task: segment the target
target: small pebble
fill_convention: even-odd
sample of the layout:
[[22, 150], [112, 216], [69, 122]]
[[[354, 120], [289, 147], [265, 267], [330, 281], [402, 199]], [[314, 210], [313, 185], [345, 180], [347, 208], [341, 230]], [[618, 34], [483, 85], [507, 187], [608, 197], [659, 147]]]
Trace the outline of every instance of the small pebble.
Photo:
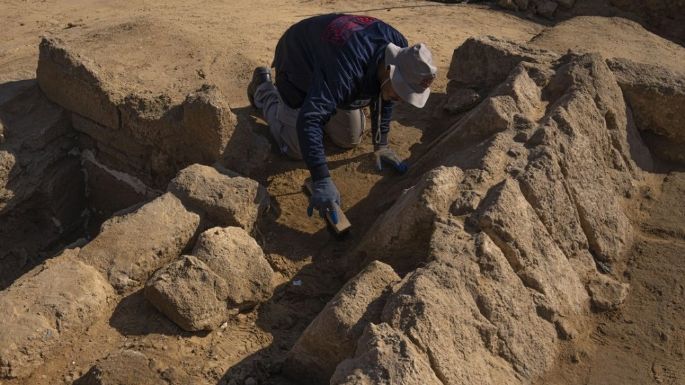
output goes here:
[[254, 378], [250, 377], [245, 380], [244, 385], [257, 385], [257, 381]]

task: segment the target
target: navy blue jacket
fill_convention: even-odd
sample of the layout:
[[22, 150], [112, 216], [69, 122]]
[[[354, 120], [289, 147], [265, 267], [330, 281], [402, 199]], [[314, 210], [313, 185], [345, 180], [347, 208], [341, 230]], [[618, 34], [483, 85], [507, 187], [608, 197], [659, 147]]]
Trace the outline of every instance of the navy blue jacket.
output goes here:
[[338, 108], [347, 109], [359, 108], [370, 104], [373, 135], [375, 139], [377, 130], [381, 129], [381, 140], [376, 145], [387, 144], [387, 136], [394, 103], [383, 100], [381, 116], [381, 127], [377, 127], [377, 101], [380, 90], [377, 66], [385, 59], [385, 47], [391, 42], [400, 47], [407, 47], [408, 43], [404, 36], [388, 24], [372, 17], [337, 14], [330, 14], [306, 19], [291, 26], [280, 39], [276, 48], [273, 66], [276, 70], [276, 85], [283, 100], [292, 108], [300, 108], [297, 123], [297, 131], [302, 155], [315, 181], [330, 175], [326, 161], [323, 143], [323, 128]]

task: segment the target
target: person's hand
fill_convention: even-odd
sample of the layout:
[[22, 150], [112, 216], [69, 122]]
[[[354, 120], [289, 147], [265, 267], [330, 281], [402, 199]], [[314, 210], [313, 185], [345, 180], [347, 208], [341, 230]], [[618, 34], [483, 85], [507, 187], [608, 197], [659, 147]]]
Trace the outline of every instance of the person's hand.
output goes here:
[[374, 153], [375, 157], [376, 165], [378, 171], [382, 171], [384, 163], [385, 164], [392, 166], [398, 173], [403, 174], [408, 170], [408, 165], [399, 158], [395, 152], [386, 145], [384, 146], [377, 146]]
[[312, 192], [307, 210], [307, 214], [311, 217], [315, 208], [319, 213], [322, 218], [328, 213], [333, 224], [337, 224], [338, 222], [337, 212], [335, 205], [340, 206], [340, 195], [335, 185], [330, 177], [328, 177], [312, 182]]

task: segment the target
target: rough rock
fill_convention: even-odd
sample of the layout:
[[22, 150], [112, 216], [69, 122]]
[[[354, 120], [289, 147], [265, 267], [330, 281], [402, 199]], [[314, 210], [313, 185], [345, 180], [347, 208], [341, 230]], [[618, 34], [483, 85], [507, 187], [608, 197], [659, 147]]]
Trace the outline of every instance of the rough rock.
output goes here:
[[112, 353], [105, 358], [99, 361], [80, 379], [73, 384], [78, 385], [136, 385], [140, 384], [159, 385], [168, 385], [169, 383], [163, 380], [157, 371], [154, 362], [139, 351], [131, 350], [126, 349]]
[[112, 129], [120, 129], [119, 113], [116, 105], [121, 101], [123, 94], [109, 86], [113, 80], [100, 66], [66, 47], [62, 41], [52, 38], [43, 38], [40, 44], [37, 76], [41, 89], [51, 100], [69, 110], [79, 114]]
[[429, 359], [414, 345], [410, 339], [385, 324], [375, 325], [369, 323], [359, 341], [355, 358], [346, 360], [339, 365], [330, 381], [330, 385], [358, 385], [385, 384], [408, 385], [444, 385], [431, 369]]
[[580, 280], [564, 254], [549, 235], [533, 209], [523, 195], [517, 183], [507, 180], [495, 188], [490, 198], [492, 203], [484, 205], [484, 210], [480, 217], [479, 225], [502, 250], [512, 268], [526, 286], [544, 295], [547, 302], [546, 306], [555, 314], [567, 315], [580, 314], [587, 301], [587, 295]]
[[224, 170], [198, 164], [194, 164], [180, 171], [168, 186], [168, 190], [176, 195], [187, 205], [203, 212], [217, 225], [224, 226], [238, 226], [250, 232], [254, 229], [258, 217], [268, 208], [269, 198], [266, 189], [254, 180], [236, 175]]
[[603, 275], [599, 275], [588, 283], [587, 288], [591, 298], [593, 307], [599, 311], [608, 311], [617, 309], [625, 300], [628, 294], [629, 285], [624, 283], [619, 282], [609, 276]]
[[252, 237], [244, 230], [238, 227], [214, 227], [202, 233], [199, 237], [192, 252], [197, 258], [205, 263], [220, 277], [226, 282], [228, 288], [227, 297], [229, 306], [233, 308], [246, 309], [266, 300], [271, 296], [273, 290], [272, 281], [273, 271], [265, 257], [262, 249]]
[[544, 296], [532, 293], [514, 271], [506, 258], [494, 243], [481, 235], [474, 241], [462, 229], [446, 226], [441, 231], [435, 261], [407, 276], [389, 297], [383, 312], [382, 320], [404, 334], [426, 355], [436, 376], [445, 384], [473, 383], [496, 384], [519, 384], [518, 378], [533, 378], [545, 372], [553, 363], [557, 351], [555, 330], [551, 324], [540, 316], [536, 302], [544, 303]]
[[157, 94], [148, 90], [140, 90], [122, 80], [83, 55], [73, 46], [54, 38], [44, 38], [41, 43], [37, 75], [40, 87], [50, 99], [81, 117], [76, 127], [93, 141], [90, 145], [100, 162], [112, 169], [129, 173], [153, 188], [163, 188], [179, 169], [193, 163], [211, 163], [225, 158], [227, 149], [235, 153], [230, 155], [244, 160], [250, 149], [252, 136], [243, 134], [233, 137], [237, 120], [217, 88], [209, 84], [188, 93], [184, 100], [175, 100], [165, 93]]
[[[424, 175], [417, 184], [403, 193], [392, 207], [378, 218], [372, 227], [374, 231], [370, 232], [360, 241], [356, 252], [373, 260], [381, 260], [391, 265], [400, 272], [408, 272], [427, 259], [427, 248], [433, 228], [433, 222], [440, 217], [447, 214], [458, 190], [458, 184], [463, 177], [460, 169], [453, 167], [440, 167]], [[401, 221], [397, 218], [406, 218]]]
[[213, 330], [226, 320], [227, 314], [226, 298], [228, 297], [228, 288], [224, 279], [215, 274], [207, 265], [193, 256], [183, 256], [181, 259], [162, 268], [155, 273], [146, 284], [144, 293], [146, 298], [158, 309], [183, 329], [187, 331]]
[[685, 110], [681, 107], [685, 106], [685, 73], [678, 73], [660, 66], [638, 63], [625, 59], [612, 59], [607, 61], [616, 78], [631, 109], [638, 129], [654, 136], [646, 138], [655, 156], [685, 164]]
[[196, 232], [201, 218], [198, 215], [187, 210], [182, 204], [180, 200], [170, 193], [166, 193], [132, 212], [111, 218], [102, 225], [100, 233], [80, 251], [79, 258], [102, 272], [116, 289], [121, 292], [131, 287], [142, 285], [153, 272], [170, 261], [178, 257]]
[[84, 332], [105, 313], [115, 293], [98, 271], [76, 259], [79, 249], [69, 249], [23, 276], [7, 289], [0, 293], [0, 306], [3, 310], [3, 316], [0, 322], [0, 377], [5, 378], [19, 377], [23, 378], [29, 376], [35, 368], [42, 365], [58, 347], [67, 344], [69, 339], [77, 336]]
[[339, 363], [354, 354], [357, 341], [368, 323], [379, 322], [381, 313], [389, 286], [401, 280], [389, 265], [376, 261], [370, 264], [343, 287], [310, 324], [302, 334], [288, 354], [284, 369], [291, 378], [314, 383], [327, 383]]
[[[632, 241], [632, 227], [622, 208], [620, 197], [631, 184], [631, 179], [637, 175], [637, 169], [631, 152], [645, 148], [638, 138], [630, 139], [632, 128], [629, 124], [624, 100], [615, 79], [602, 58], [597, 55], [584, 55], [576, 57], [571, 54], [569, 63], [560, 68], [547, 87], [547, 92], [554, 93], [562, 91], [570, 96], [554, 107], [542, 122], [540, 132], [541, 146], [537, 156], [548, 156], [544, 146], [549, 146], [560, 155], [560, 167], [568, 186], [569, 193], [576, 207], [582, 228], [588, 240], [590, 250], [597, 259], [604, 261], [620, 260]], [[573, 80], [578, 89], [570, 88], [569, 79]], [[559, 131], [567, 134], [558, 135]]]
[[[367, 233], [362, 244], [375, 244], [367, 240], [380, 240], [366, 258], [386, 258], [395, 253], [407, 259], [418, 256], [423, 266], [408, 273], [388, 296], [380, 321], [408, 339], [420, 354], [424, 354], [432, 372], [442, 383], [522, 384], [533, 382], [555, 365], [561, 340], [573, 340], [586, 333], [585, 323], [590, 309], [589, 286], [599, 275], [595, 262], [621, 262], [633, 239], [624, 198], [641, 179], [641, 168], [650, 166], [650, 158], [635, 155], [646, 151], [613, 73], [600, 55], [559, 55], [507, 42], [482, 43], [483, 39], [471, 39], [455, 52], [455, 60], [462, 60], [461, 67], [453, 62], [454, 77], [476, 70], [478, 84], [456, 83], [458, 87], [478, 87], [487, 91], [485, 99], [456, 122], [414, 163], [413, 172], [426, 172], [417, 185], [407, 190]], [[394, 372], [397, 359], [385, 359], [359, 342], [355, 357], [340, 365], [334, 379], [343, 383], [374, 383], [370, 376]], [[432, 189], [445, 192], [436, 203], [422, 196], [428, 176], [445, 174], [453, 169], [451, 178], [439, 179]], [[420, 217], [416, 238], [401, 235], [397, 218], [408, 224]], [[405, 251], [413, 249], [422, 244], [418, 254]], [[412, 210], [413, 201], [425, 208]], [[480, 49], [481, 55], [467, 55]]]
[[552, 52], [514, 43], [491, 36], [470, 37], [459, 47], [454, 51], [447, 77], [451, 81], [463, 86], [488, 91], [493, 87], [505, 80], [516, 65], [523, 61], [534, 63], [547, 63], [556, 60], [559, 56]]
[[443, 109], [453, 114], [462, 112], [470, 109], [483, 99], [480, 94], [475, 90], [470, 88], [457, 88], [455, 91], [448, 90], [448, 98]]

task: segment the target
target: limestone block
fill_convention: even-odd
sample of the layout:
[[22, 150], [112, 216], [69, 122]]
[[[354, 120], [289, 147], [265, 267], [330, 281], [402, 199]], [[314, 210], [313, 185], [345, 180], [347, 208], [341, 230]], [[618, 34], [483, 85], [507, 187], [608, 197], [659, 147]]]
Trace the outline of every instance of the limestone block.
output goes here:
[[116, 129], [120, 127], [119, 115], [117, 105], [123, 96], [109, 88], [107, 83], [113, 80], [95, 63], [70, 50], [63, 42], [55, 38], [43, 38], [40, 44], [37, 77], [41, 89], [51, 100], [69, 110], [75, 112], [109, 128]]
[[205, 213], [215, 224], [223, 226], [237, 226], [251, 232], [254, 228], [259, 216], [268, 208], [269, 198], [266, 189], [257, 182], [251, 179], [229, 174], [225, 171], [212, 167], [195, 164], [180, 171], [174, 179], [169, 183], [168, 190], [176, 195], [190, 207], [196, 208]]
[[84, 332], [98, 319], [107, 313], [108, 306], [115, 295], [111, 287], [98, 271], [75, 258], [79, 249], [68, 249], [62, 254], [33, 269], [0, 294], [0, 308], [3, 312], [3, 316], [0, 320], [0, 378], [28, 377], [35, 368], [43, 364], [50, 354], [68, 342], [72, 337], [77, 338]]
[[364, 329], [370, 322], [379, 322], [385, 296], [390, 285], [401, 280], [391, 267], [383, 263], [376, 261], [370, 264], [342, 288], [305, 330], [288, 354], [285, 366], [286, 373], [293, 379], [307, 379], [317, 383], [324, 383], [328, 381], [339, 363], [354, 354], [356, 344]]
[[628, 294], [629, 285], [624, 283], [619, 282], [609, 276], [603, 275], [598, 275], [597, 277], [589, 282], [587, 286], [592, 302], [594, 308], [599, 311], [605, 311], [616, 310], [625, 300]]
[[200, 220], [198, 215], [187, 210], [173, 194], [166, 193], [132, 212], [120, 216], [116, 216], [103, 223], [100, 233], [82, 249], [78, 258], [100, 270], [118, 291], [122, 292], [129, 288], [142, 285], [155, 270], [179, 256], [197, 230]]
[[587, 303], [588, 298], [582, 284], [563, 253], [549, 235], [533, 209], [525, 198], [516, 182], [507, 180], [494, 189], [488, 205], [484, 205], [479, 224], [483, 231], [488, 234], [503, 251], [514, 271], [527, 286], [543, 295], [554, 313], [567, 316], [582, 313]]
[[166, 266], [157, 271], [146, 284], [144, 293], [146, 298], [158, 309], [183, 329], [187, 331], [213, 330], [223, 323], [227, 317], [226, 299], [228, 295], [228, 288], [224, 279], [215, 274], [207, 265], [193, 256], [183, 256], [181, 259]]
[[355, 357], [344, 361], [338, 366], [330, 381], [331, 385], [389, 384], [404, 385], [444, 385], [433, 371], [427, 357], [403, 334], [383, 323], [378, 325], [369, 323], [359, 341]]
[[462, 85], [480, 89], [489, 90], [496, 85], [505, 80], [513, 68], [522, 61], [537, 63], [546, 63], [557, 59], [558, 55], [550, 51], [530, 47], [503, 40], [490, 36], [471, 37], [454, 51], [449, 71], [447, 75], [448, 79]]
[[365, 254], [371, 258], [383, 261], [391, 265], [399, 271], [408, 271], [425, 261], [427, 256], [427, 247], [432, 233], [433, 223], [436, 219], [447, 214], [453, 201], [456, 197], [463, 174], [458, 167], [440, 167], [425, 174], [417, 184], [404, 192], [397, 200], [392, 207], [378, 218], [372, 227], [373, 231], [369, 232], [362, 240], [357, 248], [357, 252]]
[[207, 265], [220, 277], [225, 281], [228, 288], [227, 297], [229, 306], [236, 309], [246, 309], [266, 300], [271, 296], [273, 290], [272, 281], [273, 271], [265, 257], [262, 249], [252, 237], [243, 228], [233, 227], [216, 227], [205, 231], [199, 236], [192, 253]]

